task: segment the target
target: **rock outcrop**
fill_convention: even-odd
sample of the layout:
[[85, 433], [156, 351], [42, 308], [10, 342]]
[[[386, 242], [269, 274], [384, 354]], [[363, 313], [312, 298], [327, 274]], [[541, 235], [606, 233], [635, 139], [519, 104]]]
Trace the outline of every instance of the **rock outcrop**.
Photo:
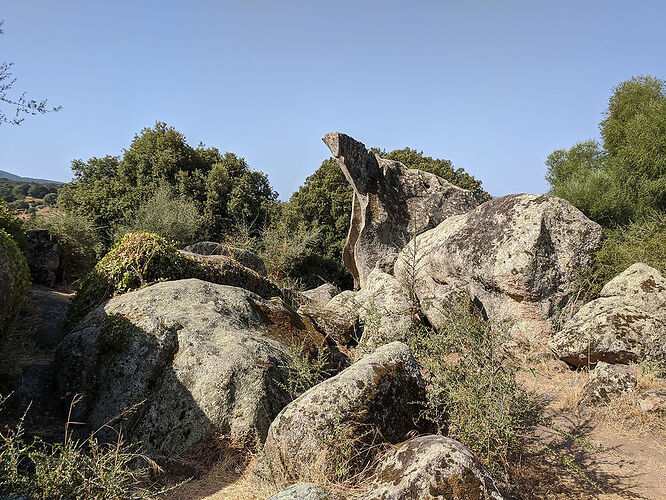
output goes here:
[[208, 255], [223, 255], [234, 259], [242, 265], [256, 272], [263, 277], [267, 276], [267, 272], [264, 261], [256, 254], [248, 250], [231, 246], [226, 244], [209, 241], [202, 241], [185, 247], [184, 251], [195, 254], [207, 256]]
[[270, 500], [331, 500], [331, 496], [321, 487], [313, 483], [297, 483], [288, 487], [267, 499]]
[[616, 397], [633, 390], [637, 384], [636, 378], [626, 371], [616, 366], [603, 362], [599, 362], [594, 369], [590, 372], [589, 377], [583, 388], [583, 394], [581, 399], [581, 403], [587, 405], [592, 405], [607, 402], [612, 398]]
[[288, 477], [298, 477], [299, 473], [315, 466], [336, 446], [344, 445], [340, 440], [344, 436], [345, 426], [350, 426], [354, 435], [360, 439], [374, 428], [387, 442], [398, 443], [405, 439], [408, 433], [415, 429], [421, 408], [418, 402], [424, 399], [424, 384], [418, 367], [407, 346], [401, 343], [395, 342], [383, 346], [337, 375], [313, 387], [283, 409], [271, 424], [265, 444], [264, 451], [273, 468]]
[[549, 344], [552, 350], [564, 361], [576, 366], [593, 365], [600, 361], [611, 363], [622, 363], [636, 360], [642, 356], [666, 360], [666, 279], [656, 270], [642, 263], [636, 263], [610, 281], [603, 287], [599, 298], [583, 306], [563, 327], [553, 338]]
[[367, 150], [363, 144], [344, 134], [335, 132], [325, 135], [323, 140], [337, 160], [346, 178], [354, 189], [351, 224], [343, 255], [344, 262], [353, 276], [357, 286], [364, 287], [371, 270], [377, 267], [386, 272], [391, 272], [399, 250], [409, 238], [436, 226], [448, 217], [464, 213], [478, 205], [471, 192], [458, 187], [435, 175], [424, 171], [409, 169], [399, 162], [381, 158]]
[[30, 284], [29, 271], [24, 257], [11, 236], [0, 228], [0, 338], [2, 338], [25, 302]]
[[424, 435], [409, 440], [387, 453], [378, 466], [367, 500], [409, 500], [414, 499], [429, 500], [442, 499], [475, 500], [502, 500], [492, 478], [477, 464], [470, 451], [457, 441], [440, 435]]
[[[257, 436], [264, 438], [273, 419], [290, 400], [283, 387], [290, 344], [305, 344], [311, 348], [324, 345], [322, 334], [311, 330], [278, 299], [266, 300], [248, 290], [191, 279], [160, 283], [113, 298], [90, 313], [61, 343], [56, 354], [56, 373], [61, 396], [67, 403], [74, 394], [85, 394], [84, 400], [75, 407], [74, 420], [86, 422], [88, 431], [93, 431], [122, 415], [124, 431], [142, 442], [149, 452], [167, 455], [181, 453], [215, 432], [235, 436]], [[122, 414], [136, 405], [136, 412], [126, 415]]]
[[28, 244], [26, 256], [33, 283], [43, 284], [48, 286], [52, 286], [56, 283], [57, 275], [60, 265], [60, 252], [57, 238], [47, 230], [43, 229], [26, 230]]
[[[410, 273], [418, 275], [412, 281], [420, 302], [437, 309], [437, 300], [447, 301], [450, 292], [463, 289], [482, 304], [490, 320], [496, 324], [507, 323], [512, 333], [523, 334], [536, 339], [542, 339], [552, 332], [551, 320], [569, 299], [579, 270], [590, 264], [593, 254], [600, 246], [602, 235], [601, 227], [588, 219], [567, 201], [553, 196], [521, 194], [494, 199], [465, 214], [451, 217], [436, 227], [418, 236], [403, 249], [395, 267], [395, 275], [402, 279], [408, 278]], [[417, 269], [410, 269], [409, 262], [417, 262]], [[437, 324], [437, 316], [428, 317], [432, 323]]]

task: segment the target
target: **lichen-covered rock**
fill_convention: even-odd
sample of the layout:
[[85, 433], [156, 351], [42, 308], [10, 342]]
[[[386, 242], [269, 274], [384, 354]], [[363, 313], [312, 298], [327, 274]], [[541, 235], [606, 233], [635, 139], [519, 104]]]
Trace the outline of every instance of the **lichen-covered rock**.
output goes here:
[[76, 406], [74, 419], [87, 423], [87, 431], [94, 431], [135, 405], [139, 405], [136, 412], [125, 417], [124, 431], [142, 442], [149, 451], [165, 455], [181, 453], [213, 432], [235, 436], [257, 436], [263, 439], [273, 418], [290, 400], [283, 387], [290, 344], [304, 344], [312, 348], [324, 345], [323, 335], [309, 329], [280, 299], [266, 300], [247, 290], [190, 279], [160, 283], [113, 298], [93, 311], [61, 342], [56, 355], [56, 374], [61, 397], [65, 400], [78, 393], [86, 395], [84, 401]]
[[651, 389], [643, 392], [637, 397], [640, 410], [645, 413], [666, 413], [666, 389]]
[[306, 304], [299, 307], [297, 311], [304, 321], [309, 320], [317, 330], [321, 332], [325, 337], [333, 343], [340, 346], [351, 346], [356, 344], [360, 335], [360, 325], [357, 317], [353, 314], [341, 313], [335, 310], [324, 307], [314, 304]]
[[84, 279], [71, 305], [65, 327], [70, 331], [84, 316], [111, 296], [127, 292], [160, 281], [195, 278], [215, 283], [240, 287], [266, 298], [282, 294], [280, 288], [264, 277], [230, 257], [221, 255], [205, 256], [177, 250], [171, 243], [154, 233], [130, 233], [121, 238]]
[[[553, 196], [520, 194], [494, 199], [465, 214], [450, 217], [435, 228], [418, 236], [403, 249], [395, 265], [395, 275], [403, 279], [415, 270], [419, 279], [413, 280], [420, 303], [437, 302], [438, 296], [447, 297], [448, 291], [458, 288], [465, 290], [482, 304], [490, 320], [496, 324], [506, 323], [513, 333], [539, 339], [545, 338], [552, 330], [551, 320], [569, 299], [580, 270], [589, 265], [595, 251], [599, 248], [602, 236], [601, 227], [587, 218], [567, 201]], [[410, 269], [409, 262], [418, 262], [416, 269]], [[415, 259], [408, 253], [415, 252]]]
[[0, 339], [4, 335], [25, 302], [30, 284], [29, 270], [24, 257], [12, 237], [0, 228]]
[[324, 283], [318, 287], [308, 290], [301, 292], [302, 296], [303, 295], [315, 303], [319, 305], [324, 305], [330, 301], [334, 297], [338, 294], [337, 287], [329, 283]]
[[34, 283], [44, 284], [50, 286], [54, 285], [57, 277], [56, 274], [60, 266], [60, 253], [57, 238], [47, 230], [43, 229], [26, 230], [26, 234], [28, 243], [26, 256], [32, 279]]
[[415, 429], [421, 409], [419, 402], [424, 399], [424, 383], [416, 363], [407, 346], [397, 341], [383, 346], [335, 376], [310, 389], [283, 409], [271, 424], [263, 450], [274, 468], [289, 477], [295, 477], [322, 459], [336, 443], [341, 426], [350, 425], [357, 430], [359, 439], [374, 428], [387, 442], [398, 443], [405, 439], [408, 433]]
[[202, 241], [185, 247], [184, 251], [200, 255], [223, 255], [234, 259], [244, 266], [255, 271], [262, 276], [267, 276], [267, 272], [264, 261], [256, 254], [248, 250], [231, 246], [226, 244], [209, 241]]
[[613, 365], [603, 362], [599, 362], [594, 369], [590, 372], [589, 377], [583, 388], [583, 394], [581, 400], [581, 404], [588, 405], [592, 405], [609, 401], [611, 398], [616, 397], [631, 391], [635, 388], [637, 383], [636, 378], [625, 370]]
[[575, 366], [593, 365], [600, 361], [611, 363], [622, 363], [636, 360], [643, 356], [658, 359], [666, 359], [666, 279], [656, 270], [642, 263], [636, 263], [614, 278], [603, 287], [599, 298], [584, 305], [563, 327], [550, 341], [549, 346], [561, 359]]
[[344, 134], [336, 132], [325, 135], [323, 140], [339, 164], [347, 180], [354, 190], [350, 228], [343, 254], [343, 260], [358, 286], [364, 287], [371, 270], [377, 266], [385, 272], [391, 272], [399, 250], [408, 238], [434, 227], [450, 216], [464, 213], [477, 206], [473, 193], [458, 187], [435, 175], [421, 170], [408, 169], [400, 162], [383, 159], [367, 150], [363, 144]]
[[292, 485], [272, 496], [267, 500], [331, 500], [331, 497], [326, 490], [313, 483], [297, 483]]
[[367, 500], [433, 500], [437, 499], [456, 500], [498, 500], [502, 498], [497, 489], [492, 478], [479, 466], [470, 451], [457, 441], [440, 435], [424, 435], [409, 440], [387, 453], [378, 466]]

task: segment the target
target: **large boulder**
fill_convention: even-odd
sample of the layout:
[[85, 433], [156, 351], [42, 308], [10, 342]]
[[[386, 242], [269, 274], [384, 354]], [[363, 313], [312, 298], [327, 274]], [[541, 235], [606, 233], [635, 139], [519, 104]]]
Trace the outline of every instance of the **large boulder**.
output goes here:
[[575, 366], [595, 365], [599, 361], [610, 363], [622, 363], [636, 360], [642, 357], [666, 359], [666, 279], [655, 269], [641, 263], [636, 263], [610, 281], [603, 287], [599, 298], [584, 305], [563, 327], [551, 340], [549, 344], [552, 350], [563, 360]]
[[409, 169], [399, 162], [381, 158], [366, 149], [365, 145], [344, 134], [335, 132], [325, 135], [323, 140], [339, 164], [354, 192], [350, 227], [343, 254], [344, 263], [353, 275], [356, 285], [363, 288], [372, 269], [378, 266], [386, 272], [391, 272], [399, 250], [409, 238], [436, 226], [448, 217], [464, 213], [476, 207], [478, 203], [470, 191], [460, 188], [433, 174], [421, 170]]
[[373, 430], [391, 444], [400, 442], [416, 428], [422, 406], [418, 403], [424, 399], [424, 383], [417, 364], [406, 345], [395, 342], [383, 346], [337, 375], [313, 387], [283, 409], [271, 424], [265, 444], [264, 451], [273, 468], [288, 477], [297, 477], [311, 467], [330, 456], [331, 449], [346, 444], [341, 442], [346, 425], [360, 441]]
[[[181, 453], [213, 433], [264, 438], [272, 420], [289, 401], [289, 396], [284, 389], [290, 344], [304, 344], [313, 350], [324, 345], [323, 336], [307, 327], [280, 299], [266, 300], [244, 289], [191, 279], [160, 283], [113, 298], [90, 313], [61, 343], [56, 354], [56, 377], [61, 396], [66, 402], [77, 393], [86, 396], [75, 408], [73, 419], [86, 423], [87, 431], [92, 432], [122, 415], [124, 432], [141, 441], [150, 452], [167, 455]], [[112, 434], [103, 430], [99, 435], [110, 438]], [[136, 412], [124, 414], [135, 407]]]
[[[328, 311], [330, 316], [344, 319], [339, 324], [361, 326], [355, 332], [361, 331], [360, 337], [356, 337], [360, 342], [363, 351], [368, 352], [383, 344], [395, 341], [406, 341], [413, 317], [412, 305], [409, 300], [408, 292], [404, 284], [394, 276], [384, 272], [377, 268], [371, 271], [366, 280], [366, 285], [358, 291], [345, 291], [335, 296], [323, 307], [323, 311], [318, 313], [320, 317], [325, 318]], [[302, 312], [307, 312], [308, 308], [304, 307]]]
[[255, 271], [262, 276], [267, 276], [267, 272], [264, 261], [255, 253], [246, 249], [238, 248], [227, 244], [208, 241], [202, 241], [185, 247], [183, 251], [201, 255], [223, 255], [234, 259], [244, 266]]
[[47, 230], [43, 229], [26, 230], [28, 244], [26, 256], [32, 279], [34, 283], [42, 284], [50, 286], [54, 285], [57, 277], [56, 274], [60, 266], [60, 253], [57, 238]]
[[[591, 263], [594, 252], [599, 248], [602, 237], [601, 227], [588, 219], [569, 202], [553, 196], [520, 194], [494, 199], [465, 214], [448, 218], [438, 226], [418, 236], [403, 249], [395, 267], [395, 274], [402, 279], [410, 279], [421, 304], [430, 303], [433, 309], [446, 307], [450, 292], [462, 289], [480, 302], [493, 324], [506, 324], [512, 332], [543, 340], [552, 330], [552, 320], [570, 298], [579, 272]], [[433, 323], [437, 323], [437, 317], [429, 318]]]
[[632, 391], [637, 386], [637, 380], [632, 374], [616, 365], [612, 365], [604, 362], [599, 362], [594, 369], [590, 372], [589, 377], [583, 388], [583, 393], [581, 399], [581, 404], [588, 405], [593, 405], [607, 402], [613, 398]]
[[0, 339], [4, 335], [26, 300], [30, 282], [29, 271], [24, 257], [12, 237], [0, 228]]
[[477, 463], [470, 451], [457, 441], [440, 435], [424, 435], [407, 441], [385, 455], [378, 466], [371, 487], [372, 491], [365, 499], [370, 500], [410, 500], [414, 499], [429, 500], [441, 499], [462, 500], [501, 500], [501, 496], [496, 487], [493, 480]]

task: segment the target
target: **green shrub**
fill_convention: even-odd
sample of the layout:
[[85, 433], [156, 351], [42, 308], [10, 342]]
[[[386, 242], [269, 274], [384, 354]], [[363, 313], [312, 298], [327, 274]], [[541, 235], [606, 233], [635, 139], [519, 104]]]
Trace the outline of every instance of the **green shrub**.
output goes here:
[[85, 216], [57, 210], [50, 210], [43, 215], [32, 217], [26, 222], [26, 228], [37, 229], [46, 229], [57, 238], [60, 251], [61, 266], [65, 280], [71, 282], [84, 277], [94, 266], [102, 252], [103, 244], [91, 219]]
[[33, 499], [65, 500], [76, 499], [110, 500], [115, 499], [157, 498], [161, 492], [155, 491], [148, 482], [149, 472], [148, 467], [137, 467], [139, 462], [147, 463], [134, 447], [124, 443], [119, 435], [118, 442], [111, 444], [100, 444], [92, 437], [80, 443], [66, 437], [64, 443], [46, 443], [35, 437], [31, 442], [26, 441], [22, 418], [15, 427], [5, 429], [0, 435], [0, 495], [10, 497], [23, 496]]
[[182, 246], [194, 243], [201, 234], [205, 219], [200, 215], [195, 203], [175, 196], [173, 189], [167, 185], [161, 185], [152, 197], [139, 206], [129, 224], [120, 224], [115, 233], [115, 239], [119, 240], [125, 234], [136, 232], [153, 232], [168, 240], [173, 241]]
[[71, 303], [64, 329], [70, 329], [89, 312], [114, 295], [128, 292], [156, 282], [192, 278], [198, 278], [209, 282], [243, 287], [265, 297], [280, 295], [280, 289], [272, 283], [227, 256], [215, 256], [213, 263], [204, 257], [184, 255], [177, 250], [174, 244], [154, 233], [131, 233], [122, 237], [82, 281], [81, 286]]
[[25, 303], [30, 285], [30, 276], [28, 267], [24, 256], [11, 236], [0, 228], [0, 278], [7, 277], [6, 287], [7, 297], [0, 297], [0, 337], [4, 334], [9, 326]]
[[281, 367], [286, 370], [287, 374], [286, 384], [278, 381], [278, 385], [288, 392], [292, 399], [295, 399], [309, 389], [328, 378], [329, 374], [327, 367], [329, 363], [329, 353], [326, 347], [318, 350], [316, 357], [311, 357], [307, 351], [304, 344], [290, 346], [289, 351], [289, 359], [287, 364]]
[[410, 343], [417, 359], [424, 369], [427, 385], [425, 417], [436, 427], [438, 432], [462, 442], [491, 470], [500, 474], [508, 474], [508, 464], [523, 451], [524, 444], [537, 422], [540, 412], [540, 403], [537, 397], [521, 388], [516, 381], [517, 366], [512, 362], [507, 350], [510, 338], [506, 333], [492, 328], [469, 304], [459, 304], [444, 313], [449, 317], [445, 328], [438, 332], [426, 327], [416, 329], [411, 333]]
[[27, 240], [21, 221], [13, 214], [13, 210], [9, 206], [4, 200], [0, 200], [0, 230], [3, 230], [11, 236], [22, 251], [24, 251], [27, 247]]

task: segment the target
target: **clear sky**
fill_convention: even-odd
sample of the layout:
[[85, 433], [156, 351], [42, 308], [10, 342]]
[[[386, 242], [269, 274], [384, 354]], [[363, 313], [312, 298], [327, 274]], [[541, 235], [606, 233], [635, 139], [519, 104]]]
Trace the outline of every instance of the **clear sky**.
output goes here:
[[614, 84], [641, 73], [666, 78], [666, 1], [574, 1], [428, 0], [179, 1], [70, 1], [0, 0], [0, 19], [5, 19], [4, 34], [0, 39], [0, 61], [15, 62], [16, 87], [64, 108], [58, 113], [30, 118], [19, 127], [0, 125], [0, 168], [24, 176], [69, 180], [71, 159], [118, 154], [142, 128], [163, 120], [185, 134], [191, 145], [201, 142], [244, 156], [252, 167], [267, 173], [284, 200], [330, 155], [320, 138], [329, 131], [343, 131], [370, 145], [390, 150], [410, 146], [435, 157], [448, 158], [480, 179], [492, 195], [546, 191], [544, 160], [551, 151], [598, 135], [598, 123]]

